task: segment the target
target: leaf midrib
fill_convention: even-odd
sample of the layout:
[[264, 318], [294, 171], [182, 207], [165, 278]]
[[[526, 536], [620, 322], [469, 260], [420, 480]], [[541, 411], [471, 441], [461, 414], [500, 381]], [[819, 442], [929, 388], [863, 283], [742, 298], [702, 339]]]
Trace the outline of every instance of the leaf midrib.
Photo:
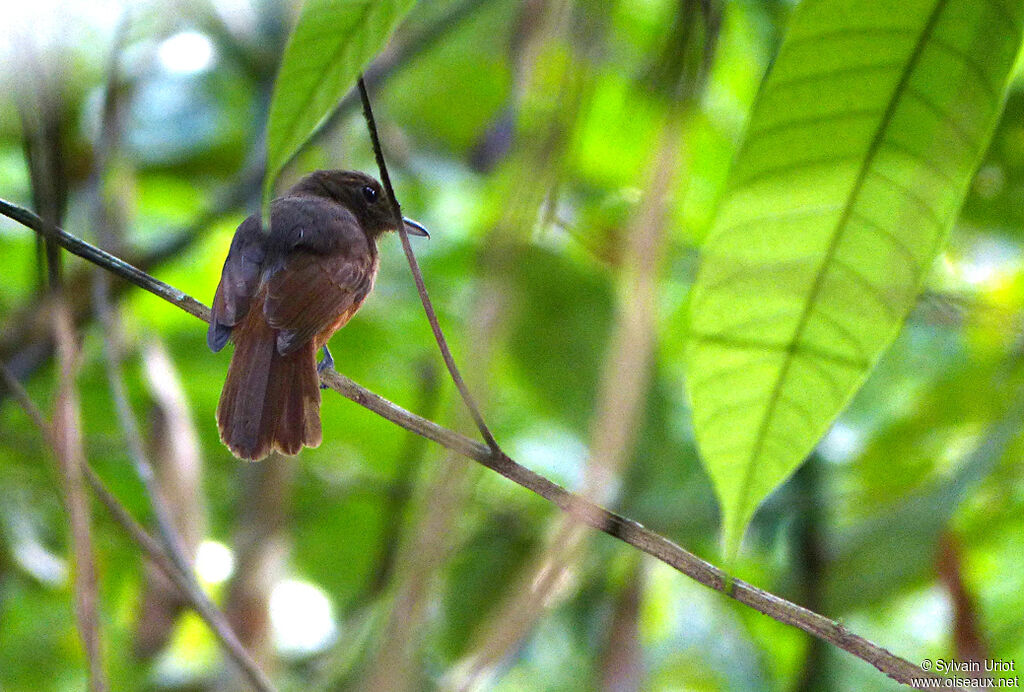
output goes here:
[[[779, 399], [791, 365], [796, 358], [796, 348], [801, 339], [822, 288], [824, 278], [834, 258], [860, 196], [861, 191], [890, 126], [897, 107], [901, 101], [922, 54], [949, 0], [938, 0], [910, 55], [879, 123], [868, 149], [822, 261], [792, 337], [788, 343], [787, 355], [783, 361], [774, 385], [745, 470], [739, 496], [739, 511], [733, 520], [737, 527], [742, 527], [746, 507], [754, 474], [755, 462], [761, 455], [769, 427], [774, 418]], [[739, 546], [730, 546], [730, 551], [735, 552]]]

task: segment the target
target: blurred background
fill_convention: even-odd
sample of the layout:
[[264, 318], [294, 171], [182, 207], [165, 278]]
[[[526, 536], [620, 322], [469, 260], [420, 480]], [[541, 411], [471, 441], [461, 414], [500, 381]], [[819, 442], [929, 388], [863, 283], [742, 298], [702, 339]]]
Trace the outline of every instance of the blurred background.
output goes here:
[[[572, 531], [550, 504], [478, 466], [413, 436], [330, 391], [324, 393], [322, 447], [252, 465], [237, 461], [219, 442], [213, 416], [229, 357], [207, 350], [204, 326], [189, 315], [68, 255], [48, 265], [34, 233], [0, 218], [0, 357], [48, 415], [60, 387], [44, 279], [58, 265], [81, 349], [76, 379], [85, 457], [135, 517], [153, 527], [151, 500], [132, 463], [148, 459], [197, 576], [280, 689], [715, 690], [888, 690], [897, 687], [864, 662], [723, 598], [607, 536]], [[689, 0], [441, 0], [418, 3], [367, 73], [391, 171], [405, 212], [431, 228], [433, 238], [414, 245], [451, 346], [498, 439], [513, 458], [557, 482], [594, 497], [711, 561], [719, 561], [718, 510], [691, 437], [681, 360], [686, 292], [755, 94], [784, 33], [791, 2], [736, 0], [711, 7]], [[741, 578], [829, 616], [906, 658], [1024, 659], [1024, 491], [1018, 418], [1023, 406], [1021, 226], [1024, 221], [1024, 84], [1018, 80], [951, 238], [901, 336], [811, 458], [758, 512], [735, 571]], [[41, 2], [5, 6], [11, 20], [0, 38], [0, 197], [31, 208], [209, 304], [234, 228], [258, 206], [265, 118], [278, 60], [300, 3], [246, 0], [177, 3]], [[68, 525], [54, 455], [20, 407], [0, 388], [0, 690], [83, 690], [87, 666], [75, 625]], [[210, 632], [99, 504], [91, 504], [103, 662], [113, 690], [246, 690]], [[474, 436], [441, 362], [397, 239], [388, 237], [374, 295], [331, 344], [338, 370], [403, 407]], [[314, 168], [376, 169], [356, 100], [348, 100], [286, 172], [279, 190]]]

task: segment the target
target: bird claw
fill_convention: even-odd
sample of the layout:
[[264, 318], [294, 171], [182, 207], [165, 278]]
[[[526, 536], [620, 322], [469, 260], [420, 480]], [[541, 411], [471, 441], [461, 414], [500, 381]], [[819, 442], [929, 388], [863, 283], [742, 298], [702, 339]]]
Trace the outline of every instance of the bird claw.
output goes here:
[[[335, 361], [326, 345], [322, 347], [323, 357], [317, 366], [317, 371], [318, 375], [327, 370], [333, 370], [335, 365]], [[321, 382], [320, 385], [320, 389], [328, 389], [327, 385]]]

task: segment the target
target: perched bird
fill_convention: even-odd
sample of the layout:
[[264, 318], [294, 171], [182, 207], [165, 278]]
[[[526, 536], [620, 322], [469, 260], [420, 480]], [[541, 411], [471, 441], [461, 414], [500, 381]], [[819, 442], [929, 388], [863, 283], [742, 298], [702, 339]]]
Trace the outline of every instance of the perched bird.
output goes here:
[[[275, 450], [294, 456], [305, 446], [316, 447], [321, 443], [319, 368], [334, 366], [326, 343], [360, 308], [373, 287], [379, 264], [377, 238], [403, 224], [410, 235], [429, 236], [418, 223], [396, 217], [378, 181], [360, 172], [329, 170], [312, 172], [271, 204], [270, 234], [263, 234], [258, 213], [244, 220], [235, 232], [215, 295], [207, 338], [211, 350], [220, 351], [229, 339], [236, 344], [216, 414], [222, 441], [237, 457], [257, 461]], [[317, 349], [323, 349], [324, 357], [319, 367], [315, 359]]]

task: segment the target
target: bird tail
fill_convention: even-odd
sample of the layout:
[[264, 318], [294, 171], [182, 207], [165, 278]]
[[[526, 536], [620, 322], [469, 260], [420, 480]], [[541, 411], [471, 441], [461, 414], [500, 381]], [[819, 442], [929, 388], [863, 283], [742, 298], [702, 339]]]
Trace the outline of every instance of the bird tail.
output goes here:
[[319, 379], [316, 372], [315, 347], [311, 341], [287, 355], [279, 354], [276, 343], [276, 332], [264, 321], [261, 306], [253, 305], [244, 319], [233, 331], [234, 350], [217, 411], [217, 420], [222, 442], [239, 458], [257, 461], [276, 450], [287, 455], [297, 454], [304, 446], [317, 447], [321, 442]]

